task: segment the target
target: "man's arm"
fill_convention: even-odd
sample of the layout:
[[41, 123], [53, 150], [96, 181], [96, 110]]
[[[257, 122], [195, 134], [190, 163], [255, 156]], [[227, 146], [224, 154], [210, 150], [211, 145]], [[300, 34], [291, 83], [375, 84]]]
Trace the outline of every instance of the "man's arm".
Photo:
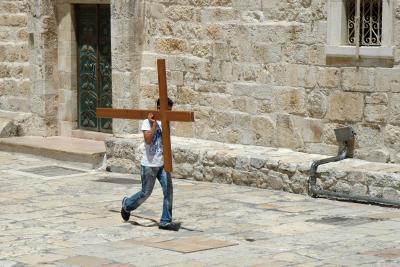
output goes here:
[[157, 130], [157, 123], [155, 119], [154, 121], [154, 115], [151, 113], [149, 113], [148, 118], [149, 121], [151, 126], [150, 130], [143, 131], [144, 139], [146, 144], [151, 144], [154, 136]]

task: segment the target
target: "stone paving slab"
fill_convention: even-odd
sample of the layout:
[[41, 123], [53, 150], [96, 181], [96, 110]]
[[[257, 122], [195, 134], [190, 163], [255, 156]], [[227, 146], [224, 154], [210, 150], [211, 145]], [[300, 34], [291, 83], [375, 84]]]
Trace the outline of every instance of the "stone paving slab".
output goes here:
[[[140, 189], [139, 176], [93, 170], [78, 175], [63, 175], [55, 171], [54, 178], [26, 173], [20, 170], [42, 166], [57, 166], [76, 169], [86, 169], [82, 166], [21, 154], [0, 152], [0, 266], [44, 266], [48, 267], [101, 265], [110, 266], [310, 266], [400, 266], [400, 209], [311, 198], [307, 196], [251, 187], [174, 179], [174, 216], [183, 226], [179, 232], [164, 231], [159, 229], [157, 223], [161, 214], [162, 202], [162, 191], [157, 183], [152, 195], [138, 210], [133, 213], [129, 222], [123, 222], [119, 213], [122, 197], [134, 193]], [[211, 240], [207, 245], [208, 250], [198, 250], [204, 239]], [[117, 183], [98, 182], [102, 179], [116, 179]], [[120, 183], [117, 179], [131, 179], [132, 183]], [[221, 247], [217, 241], [237, 245]], [[190, 250], [191, 253], [176, 252]]]
[[233, 243], [214, 239], [203, 236], [190, 236], [192, 237], [187, 237], [174, 239], [170, 240], [150, 239], [143, 239], [136, 242], [137, 243], [143, 244], [147, 246], [169, 250], [184, 253], [191, 253], [205, 250], [209, 250], [214, 249], [231, 246], [237, 245], [237, 243]]

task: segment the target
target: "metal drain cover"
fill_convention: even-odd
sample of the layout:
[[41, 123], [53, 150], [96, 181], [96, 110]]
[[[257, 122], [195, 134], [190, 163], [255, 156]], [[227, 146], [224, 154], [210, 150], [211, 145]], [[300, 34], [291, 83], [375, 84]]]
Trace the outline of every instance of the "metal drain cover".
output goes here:
[[105, 178], [100, 179], [96, 180], [93, 181], [97, 182], [113, 183], [115, 184], [141, 184], [141, 182], [142, 181], [128, 178], [117, 178], [113, 177], [107, 178], [107, 177]]
[[40, 166], [42, 167], [38, 167], [20, 170], [20, 171], [34, 174], [48, 177], [61, 176], [71, 175], [74, 174], [85, 173], [85, 171], [84, 171], [73, 169], [57, 166]]
[[353, 226], [372, 222], [379, 221], [381, 220], [379, 219], [363, 217], [349, 217], [337, 216], [333, 216], [331, 217], [324, 217], [320, 219], [314, 219], [308, 220], [305, 222], [310, 222], [326, 224], [333, 225], [349, 226]]

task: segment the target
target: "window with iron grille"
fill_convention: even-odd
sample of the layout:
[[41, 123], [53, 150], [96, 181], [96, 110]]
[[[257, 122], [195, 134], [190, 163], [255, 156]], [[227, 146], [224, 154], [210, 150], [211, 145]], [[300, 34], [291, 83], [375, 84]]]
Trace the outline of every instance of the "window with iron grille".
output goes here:
[[394, 36], [395, 14], [396, 0], [327, 0], [327, 42], [325, 48], [325, 53], [327, 57], [352, 57], [356, 59], [365, 58], [374, 58], [393, 59], [395, 53]]
[[[380, 46], [382, 42], [382, 0], [360, 0], [360, 16], [359, 21], [356, 20], [357, 6], [357, 0], [348, 0], [346, 4], [347, 22], [348, 36], [347, 40], [349, 45], [356, 45], [356, 31], [359, 30], [359, 46]], [[357, 23], [360, 25], [357, 27]]]

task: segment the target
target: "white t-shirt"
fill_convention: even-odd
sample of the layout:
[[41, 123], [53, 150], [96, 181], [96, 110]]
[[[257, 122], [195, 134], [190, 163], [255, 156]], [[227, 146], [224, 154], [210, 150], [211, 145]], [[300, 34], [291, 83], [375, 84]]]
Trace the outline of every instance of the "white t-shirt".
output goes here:
[[[156, 133], [155, 133], [151, 144], [147, 144], [145, 141], [145, 150], [142, 158], [141, 165], [151, 167], [160, 167], [164, 165], [163, 153], [162, 134], [161, 122], [157, 120], [157, 128]], [[151, 129], [150, 121], [147, 119], [143, 121], [141, 129], [143, 131], [147, 131]]]

